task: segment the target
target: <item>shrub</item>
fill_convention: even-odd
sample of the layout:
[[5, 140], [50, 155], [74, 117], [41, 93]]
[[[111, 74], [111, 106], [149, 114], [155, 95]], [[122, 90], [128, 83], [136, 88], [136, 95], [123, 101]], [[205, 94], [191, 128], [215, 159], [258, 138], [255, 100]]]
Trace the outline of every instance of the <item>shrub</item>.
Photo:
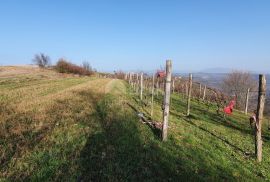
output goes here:
[[91, 75], [94, 73], [91, 71], [87, 70], [84, 68], [71, 63], [63, 59], [59, 59], [59, 60], [56, 65], [56, 67], [55, 67], [58, 72], [63, 73], [70, 73], [82, 75]]

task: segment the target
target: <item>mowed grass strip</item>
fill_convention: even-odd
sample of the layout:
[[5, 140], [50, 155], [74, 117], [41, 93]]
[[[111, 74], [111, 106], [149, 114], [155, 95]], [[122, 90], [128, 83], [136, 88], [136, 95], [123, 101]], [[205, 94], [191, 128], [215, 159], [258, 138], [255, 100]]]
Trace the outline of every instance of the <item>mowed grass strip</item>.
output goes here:
[[[16, 89], [12, 89], [12, 94], [6, 91], [1, 90], [7, 97], [9, 102], [1, 100], [1, 105], [0, 114], [1, 118], [0, 127], [0, 139], [1, 173], [1, 177], [12, 177], [9, 179], [23, 179], [30, 175], [31, 171], [36, 169], [26, 160], [26, 156], [35, 154], [36, 148], [41, 147], [40, 150], [45, 150], [46, 146], [40, 147], [44, 144], [48, 145], [50, 140], [56, 143], [61, 142], [61, 138], [53, 139], [55, 132], [62, 136], [63, 142], [67, 136], [65, 130], [73, 129], [77, 127], [78, 130], [73, 131], [83, 134], [78, 123], [90, 116], [97, 100], [103, 97], [105, 93], [105, 86], [111, 80], [107, 79], [100, 79], [85, 77], [80, 77], [61, 79], [56, 77], [55, 80], [51, 80], [45, 84], [43, 79], [40, 84], [31, 85]], [[19, 101], [9, 100], [9, 98], [16, 94], [21, 95]]]

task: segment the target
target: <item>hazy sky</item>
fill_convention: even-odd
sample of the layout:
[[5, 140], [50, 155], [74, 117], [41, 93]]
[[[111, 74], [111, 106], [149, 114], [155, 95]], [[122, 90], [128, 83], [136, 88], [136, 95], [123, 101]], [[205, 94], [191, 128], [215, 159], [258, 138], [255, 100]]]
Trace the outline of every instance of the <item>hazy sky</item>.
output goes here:
[[99, 70], [152, 70], [158, 68], [164, 64], [166, 59], [173, 59], [174, 70], [203, 70], [207, 68], [223, 67], [227, 68], [244, 69], [255, 71], [270, 71], [270, 0], [231, 0], [194, 1], [188, 0], [179, 0], [175, 1], [165, 0], [99, 0], [95, 1], [87, 0], [7, 0], [0, 2], [0, 65], [29, 64], [35, 53], [43, 52], [49, 55], [55, 63], [58, 58], [64, 57], [75, 63], [79, 64], [86, 59], [91, 65]]

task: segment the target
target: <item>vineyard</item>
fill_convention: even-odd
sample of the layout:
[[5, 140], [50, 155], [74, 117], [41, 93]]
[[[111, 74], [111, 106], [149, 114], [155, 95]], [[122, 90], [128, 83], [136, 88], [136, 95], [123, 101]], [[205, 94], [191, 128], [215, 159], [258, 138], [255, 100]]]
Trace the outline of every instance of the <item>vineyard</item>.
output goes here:
[[[259, 163], [255, 154], [255, 147], [254, 132], [249, 123], [250, 112], [253, 108], [248, 108], [248, 114], [245, 114], [245, 108], [238, 110], [234, 109], [232, 114], [224, 116], [223, 108], [232, 100], [233, 96], [224, 94], [219, 90], [195, 81], [193, 76], [183, 77], [173, 76], [167, 80], [166, 73], [171, 71], [160, 72], [160, 76], [137, 73], [118, 75], [105, 74], [90, 77], [56, 73], [51, 70], [44, 70], [34, 69], [31, 73], [20, 70], [21, 74], [10, 71], [8, 75], [0, 74], [0, 114], [1, 118], [0, 133], [0, 154], [1, 158], [0, 181], [150, 181], [269, 181], [270, 148], [267, 116], [262, 123], [262, 161]], [[163, 130], [164, 117], [167, 123], [167, 134]], [[165, 110], [168, 105], [170, 110]]]

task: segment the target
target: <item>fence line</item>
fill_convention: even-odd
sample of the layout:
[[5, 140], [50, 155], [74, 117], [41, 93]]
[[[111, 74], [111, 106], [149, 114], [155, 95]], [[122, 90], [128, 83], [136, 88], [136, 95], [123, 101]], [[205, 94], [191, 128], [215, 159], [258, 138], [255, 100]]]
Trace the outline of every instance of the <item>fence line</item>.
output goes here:
[[[163, 111], [162, 124], [162, 140], [166, 142], [168, 135], [170, 100], [171, 93], [181, 95], [182, 99], [186, 99], [187, 101], [186, 107], [187, 111], [186, 115], [189, 116], [192, 111], [191, 109], [192, 99], [195, 99], [199, 102], [205, 103], [209, 108], [210, 104], [216, 104], [217, 109], [217, 113], [226, 106], [227, 102], [233, 98], [227, 95], [215, 88], [208, 87], [207, 85], [199, 82], [193, 81], [194, 75], [190, 74], [188, 79], [182, 78], [172, 77], [172, 64], [170, 60], [166, 60], [166, 79], [156, 76], [154, 72], [152, 78], [146, 74], [142, 73], [138, 74], [139, 73], [129, 73], [124, 75], [124, 79], [127, 80], [131, 87], [136, 94], [140, 90], [139, 96], [141, 101], [145, 102], [147, 98], [147, 95], [151, 96], [150, 102], [151, 104], [151, 109], [150, 114], [152, 121], [154, 117], [154, 97], [159, 95], [161, 93], [163, 97], [163, 102], [162, 107]], [[257, 159], [260, 163], [262, 160], [262, 129], [263, 113], [265, 106], [265, 102], [269, 99], [266, 99], [266, 80], [264, 75], [259, 75], [259, 88], [257, 92], [248, 88], [246, 92], [241, 92], [245, 94], [245, 103], [243, 111], [247, 116], [251, 101], [257, 101], [256, 125], [254, 134], [255, 136], [255, 151]], [[251, 93], [258, 93], [258, 98], [256, 99], [253, 97], [256, 95], [251, 95]]]

